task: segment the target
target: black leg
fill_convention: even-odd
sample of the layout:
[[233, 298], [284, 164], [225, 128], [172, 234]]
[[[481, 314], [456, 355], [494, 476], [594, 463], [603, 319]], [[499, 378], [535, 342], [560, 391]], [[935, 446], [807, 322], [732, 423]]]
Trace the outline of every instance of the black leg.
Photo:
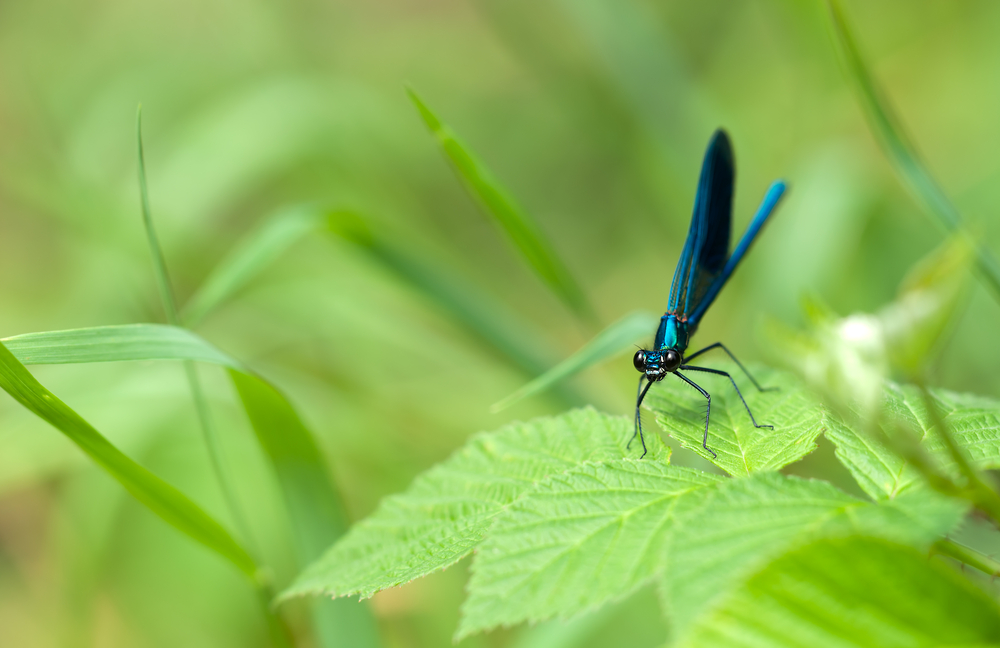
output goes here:
[[696, 367], [688, 365], [680, 365], [680, 369], [703, 372], [708, 373], [725, 376], [729, 379], [741, 400], [753, 424], [757, 428], [768, 428], [773, 429], [773, 425], [757, 424], [751, 411], [737, 385], [731, 375], [726, 372], [719, 370], [700, 367]]
[[727, 347], [720, 342], [716, 342], [684, 358], [686, 364], [698, 356], [716, 348], [721, 348], [734, 361], [750, 380], [758, 390], [763, 392], [768, 391], [775, 391], [779, 388], [773, 387], [763, 388], [751, 374], [746, 369], [738, 359], [729, 351]]
[[654, 382], [650, 379], [643, 390], [642, 385], [642, 380], [647, 377], [642, 373], [639, 382], [639, 388], [637, 392], [637, 399], [635, 413], [635, 430], [626, 447], [628, 450], [636, 435], [638, 435], [643, 447], [643, 453], [640, 457], [641, 460], [647, 452], [642, 433], [640, 406], [646, 394]]
[[703, 448], [712, 454], [717, 459], [717, 454], [707, 446], [707, 442], [709, 426], [711, 405], [711, 395], [706, 392], [705, 390], [685, 376], [677, 372], [674, 372], [675, 375], [699, 391], [707, 400], [707, 406], [705, 422], [705, 427], [703, 441]]

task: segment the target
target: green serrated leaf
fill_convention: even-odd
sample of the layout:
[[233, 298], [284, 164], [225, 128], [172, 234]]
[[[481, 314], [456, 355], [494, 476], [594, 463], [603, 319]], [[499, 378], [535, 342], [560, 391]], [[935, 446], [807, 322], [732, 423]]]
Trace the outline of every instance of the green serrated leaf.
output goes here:
[[573, 615], [628, 594], [653, 577], [663, 565], [665, 544], [675, 521], [675, 512], [686, 498], [722, 481], [721, 477], [699, 471], [646, 460], [624, 459], [598, 464], [584, 464], [562, 474], [553, 475], [511, 507], [478, 550], [456, 639], [496, 626]]
[[688, 622], [716, 597], [767, 560], [794, 545], [820, 535], [866, 532], [926, 545], [957, 524], [965, 508], [948, 500], [906, 500], [910, 508], [875, 505], [849, 496], [827, 483], [767, 473], [740, 480], [723, 479], [703, 472], [656, 463], [627, 459], [582, 465], [544, 480], [501, 515], [477, 551], [457, 638], [497, 626], [576, 615], [628, 594], [657, 576], [673, 613], [672, 625], [683, 632]]
[[180, 492], [126, 456], [74, 411], [39, 383], [26, 368], [4, 345], [0, 343], [0, 387], [27, 409], [60, 431], [115, 479], [139, 501], [167, 523], [218, 554], [235, 566], [253, 581], [257, 580], [257, 567], [250, 555], [220, 524]]
[[481, 205], [486, 213], [494, 219], [535, 272], [549, 287], [559, 297], [578, 314], [592, 320], [595, 316], [582, 291], [537, 224], [517, 203], [486, 167], [425, 104], [413, 90], [408, 88], [407, 92], [428, 128], [434, 134], [455, 171], [470, 193]]
[[697, 621], [688, 637], [678, 645], [688, 648], [801, 648], [819, 646], [826, 648], [865, 648], [891, 646], [928, 647], [1000, 642], [1000, 608], [970, 582], [941, 563], [928, 560], [926, 552], [880, 539], [850, 537], [820, 540], [778, 558], [726, 597], [724, 603]]
[[[565, 472], [584, 462], [608, 461], [636, 455], [625, 448], [633, 431], [630, 419], [605, 415], [588, 408], [558, 416], [509, 425], [496, 432], [477, 435], [451, 458], [417, 478], [406, 492], [386, 498], [373, 515], [354, 526], [347, 535], [307, 570], [282, 594], [283, 598], [307, 594], [370, 596], [385, 588], [396, 586], [447, 567], [468, 554], [485, 536], [496, 517], [544, 477]], [[646, 463], [665, 462], [669, 455], [661, 440], [651, 435]]]
[[755, 428], [744, 406], [729, 380], [725, 377], [688, 371], [685, 375], [700, 385], [713, 396], [708, 444], [719, 456], [715, 457], [702, 447], [705, 425], [706, 399], [694, 389], [676, 377], [668, 375], [651, 389], [643, 405], [656, 414], [658, 424], [685, 448], [692, 450], [734, 476], [744, 476], [756, 472], [776, 470], [801, 458], [816, 448], [815, 439], [827, 425], [829, 414], [792, 374], [760, 366], [748, 367], [763, 387], [777, 387], [774, 391], [759, 392], [737, 366], [731, 363], [711, 363], [711, 367], [726, 370], [734, 377], [758, 423], [773, 425], [775, 428]]
[[498, 412], [525, 398], [544, 391], [553, 385], [599, 362], [615, 356], [632, 347], [637, 339], [648, 335], [655, 327], [659, 318], [647, 312], [638, 311], [629, 314], [606, 328], [575, 353], [491, 407], [491, 412]]
[[683, 637], [692, 621], [715, 601], [763, 563], [791, 547], [817, 537], [863, 533], [925, 546], [953, 528], [960, 520], [966, 507], [954, 501], [938, 497], [905, 498], [892, 504], [874, 505], [849, 496], [826, 482], [787, 477], [774, 473], [764, 473], [748, 479], [727, 481], [685, 501], [676, 512], [676, 530], [671, 536], [661, 583], [675, 634]]
[[[864, 491], [874, 499], [891, 499], [907, 489], [920, 486], [923, 481], [915, 469], [887, 445], [885, 441], [833, 419], [825, 434], [835, 443], [837, 456], [850, 471]], [[1000, 467], [1000, 402], [985, 397], [932, 389], [931, 394], [943, 421], [957, 444], [978, 468], [987, 469]], [[926, 408], [920, 390], [914, 386], [887, 382], [883, 393], [885, 414], [888, 420], [901, 422], [920, 435], [921, 446], [936, 459], [945, 470], [954, 471], [954, 465]]]

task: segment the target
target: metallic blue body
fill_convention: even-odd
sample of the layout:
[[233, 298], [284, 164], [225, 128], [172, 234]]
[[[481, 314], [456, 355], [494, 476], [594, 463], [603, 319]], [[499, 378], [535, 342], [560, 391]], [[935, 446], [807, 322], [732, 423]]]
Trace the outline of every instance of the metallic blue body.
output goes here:
[[670, 348], [675, 349], [682, 353], [687, 348], [689, 337], [689, 327], [687, 323], [681, 320], [675, 315], [667, 313], [662, 316], [660, 322], [653, 345], [655, 351], [661, 351]]

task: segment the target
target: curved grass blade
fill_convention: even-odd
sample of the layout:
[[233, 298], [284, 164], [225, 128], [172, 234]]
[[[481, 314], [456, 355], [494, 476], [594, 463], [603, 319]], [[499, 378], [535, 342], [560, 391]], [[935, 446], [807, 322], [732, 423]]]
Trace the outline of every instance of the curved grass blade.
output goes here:
[[1000, 264], [991, 251], [966, 233], [962, 216], [916, 153], [916, 149], [902, 127], [883, 90], [878, 84], [861, 54], [853, 34], [845, 18], [839, 0], [827, 0], [834, 33], [847, 74], [854, 81], [869, 124], [890, 161], [909, 189], [916, 197], [941, 223], [948, 231], [963, 234], [976, 251], [977, 265], [980, 276], [992, 291], [995, 299], [1000, 300]]
[[[193, 326], [253, 279], [299, 238], [315, 231], [325, 231], [356, 246], [402, 281], [429, 299], [459, 324], [521, 370], [530, 375], [542, 373], [551, 363], [537, 334], [500, 304], [489, 299], [479, 290], [463, 282], [454, 275], [437, 270], [429, 261], [394, 243], [390, 238], [371, 231], [361, 216], [354, 211], [334, 209], [318, 205], [300, 205], [280, 210], [225, 259], [212, 273], [185, 308], [185, 324]], [[568, 388], [556, 392], [568, 405], [582, 404], [585, 400]]]
[[[328, 474], [320, 449], [294, 409], [280, 391], [259, 377], [230, 367], [228, 372], [236, 388], [260, 445], [270, 459], [278, 478], [284, 500], [296, 531], [294, 535], [300, 566], [304, 568], [315, 560], [347, 530], [348, 522], [341, 499]], [[348, 600], [331, 600], [323, 598], [313, 601], [315, 626], [324, 646], [379, 646], [379, 640], [374, 619], [367, 606]]]
[[25, 365], [86, 363], [143, 360], [189, 360], [206, 362], [244, 371], [240, 363], [190, 331], [174, 326], [158, 324], [132, 324], [23, 334], [0, 339], [15, 357]]
[[[292, 406], [277, 389], [196, 334], [181, 328], [155, 323], [23, 334], [2, 340], [14, 357], [25, 364], [63, 364], [143, 360], [196, 360], [219, 365], [227, 369], [241, 399], [259, 443], [274, 469], [294, 528], [300, 562], [303, 566], [312, 562], [346, 530], [346, 518], [339, 496], [331, 481], [319, 448]], [[332, 602], [323, 601], [316, 604], [324, 610], [313, 617], [325, 645], [379, 646], [374, 621], [367, 607], [342, 601]]]
[[578, 315], [592, 322], [597, 320], [593, 310], [579, 287], [535, 222], [514, 200], [491, 173], [433, 112], [426, 105], [410, 87], [407, 92], [428, 128], [437, 139], [459, 178], [488, 215], [492, 217], [503, 230], [539, 277]]
[[496, 413], [527, 397], [540, 393], [555, 384], [591, 366], [621, 353], [632, 346], [637, 339], [648, 335], [650, 331], [655, 329], [658, 317], [646, 312], [638, 311], [627, 315], [606, 328], [576, 352], [563, 361], [492, 406], [491, 412]]
[[246, 550], [215, 520], [180, 492], [126, 456], [72, 409], [41, 385], [7, 347], [0, 343], [0, 387], [27, 409], [59, 430], [113, 477], [138, 500], [167, 523], [218, 554], [259, 585], [257, 566]]
[[226, 257], [214, 270], [184, 307], [182, 319], [186, 326], [194, 327], [207, 315], [246, 284], [262, 270], [273, 262], [301, 237], [320, 228], [325, 222], [325, 210], [312, 206], [300, 205], [280, 210], [269, 219]]

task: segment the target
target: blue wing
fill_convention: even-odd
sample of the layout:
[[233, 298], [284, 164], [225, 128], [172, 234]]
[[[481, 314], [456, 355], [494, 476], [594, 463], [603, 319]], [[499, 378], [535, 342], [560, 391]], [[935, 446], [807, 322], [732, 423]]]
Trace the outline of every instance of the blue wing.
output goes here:
[[724, 130], [719, 129], [714, 133], [706, 152], [700, 176], [694, 207], [694, 211], [686, 242], [673, 278], [667, 311], [686, 319], [705, 301], [705, 297], [725, 268], [729, 255], [732, 198], [735, 172], [732, 150], [729, 139]]
[[783, 196], [787, 187], [785, 183], [779, 180], [774, 182], [769, 188], [751, 223], [733, 252], [709, 289], [705, 292], [700, 301], [688, 317], [689, 327], [695, 327], [704, 313], [714, 300], [748, 250], [763, 226]]

